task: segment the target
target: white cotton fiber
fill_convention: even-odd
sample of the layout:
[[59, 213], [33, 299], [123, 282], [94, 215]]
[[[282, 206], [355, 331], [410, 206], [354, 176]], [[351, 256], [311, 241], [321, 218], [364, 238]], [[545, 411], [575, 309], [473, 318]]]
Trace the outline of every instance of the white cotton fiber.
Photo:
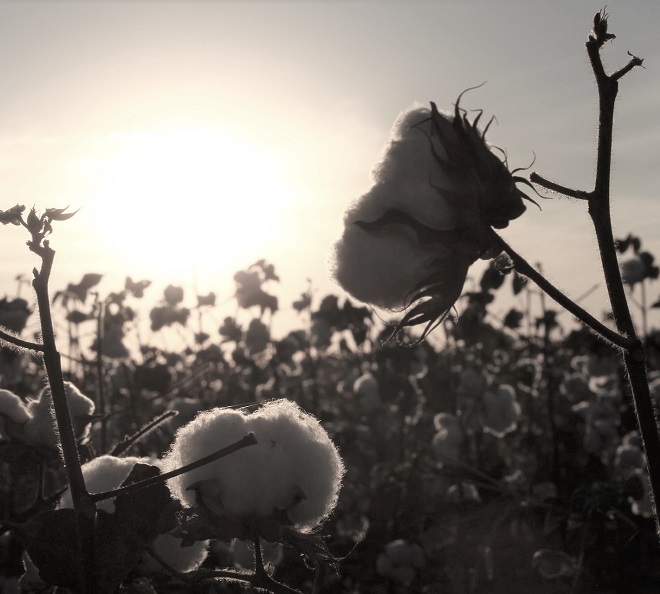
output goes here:
[[[42, 445], [57, 449], [59, 440], [53, 407], [52, 396], [50, 388], [45, 388], [41, 393], [38, 399], [28, 403], [27, 410], [30, 417], [25, 426], [25, 441], [33, 445]], [[89, 430], [90, 424], [86, 417], [94, 412], [95, 408], [93, 401], [86, 396], [71, 382], [64, 382], [65, 392], [75, 434], [78, 439], [84, 438]]]
[[258, 442], [221, 459], [172, 479], [168, 483], [173, 496], [189, 507], [195, 504], [195, 492], [188, 488], [201, 481], [199, 491], [206, 506], [215, 512], [241, 518], [251, 516], [264, 517], [279, 516], [278, 512], [284, 513], [297, 530], [310, 531], [330, 514], [336, 503], [344, 467], [336, 447], [318, 421], [291, 401], [279, 400], [268, 403], [251, 415], [235, 410], [217, 408], [203, 413], [177, 432], [174, 444], [162, 463], [164, 471], [172, 470], [200, 459], [236, 442], [252, 431]]

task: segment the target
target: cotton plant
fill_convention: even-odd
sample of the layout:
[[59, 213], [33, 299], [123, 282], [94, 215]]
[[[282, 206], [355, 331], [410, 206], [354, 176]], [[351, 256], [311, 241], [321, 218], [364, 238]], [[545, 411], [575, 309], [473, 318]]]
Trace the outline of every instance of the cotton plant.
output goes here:
[[[655, 497], [660, 497], [660, 441], [646, 373], [646, 351], [633, 322], [622, 278], [610, 214], [610, 183], [614, 108], [620, 80], [643, 61], [631, 53], [629, 63], [609, 75], [602, 64], [601, 49], [616, 36], [609, 32], [608, 15], [603, 11], [596, 14], [585, 46], [598, 88], [599, 117], [596, 179], [592, 190], [568, 188], [532, 172], [528, 180], [518, 174], [520, 169], [509, 170], [506, 158], [502, 159], [485, 140], [489, 124], [480, 129], [481, 110], [472, 121], [461, 106], [462, 93], [451, 112], [442, 112], [432, 101], [429, 107], [416, 104], [402, 112], [395, 122], [382, 159], [374, 169], [372, 187], [346, 210], [343, 232], [332, 248], [332, 274], [337, 283], [356, 299], [400, 316], [394, 324], [394, 335], [410, 327], [422, 325], [421, 341], [448, 316], [461, 294], [470, 266], [479, 259], [494, 259], [501, 273], [515, 272], [532, 280], [547, 294], [599, 336], [623, 359]], [[565, 295], [507, 243], [497, 231], [522, 217], [531, 198], [521, 190], [521, 186], [536, 188], [586, 203], [592, 220], [616, 330], [610, 328]], [[594, 417], [592, 428], [593, 447], [602, 439], [607, 426]], [[638, 263], [626, 266], [624, 280], [631, 284]]]

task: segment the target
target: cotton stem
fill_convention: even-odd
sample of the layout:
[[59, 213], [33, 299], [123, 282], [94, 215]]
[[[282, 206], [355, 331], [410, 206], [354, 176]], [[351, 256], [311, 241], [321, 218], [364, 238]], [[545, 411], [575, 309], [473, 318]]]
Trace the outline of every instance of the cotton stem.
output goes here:
[[[594, 225], [613, 317], [619, 332], [636, 346], [632, 349], [627, 349], [623, 355], [638, 424], [647, 460], [654, 506], [660, 501], [660, 442], [653, 403], [649, 388], [646, 366], [646, 352], [643, 342], [638, 338], [630, 312], [620, 271], [613, 234], [610, 210], [610, 188], [614, 110], [619, 80], [636, 66], [642, 66], [642, 60], [633, 56], [627, 65], [612, 75], [607, 74], [601, 61], [600, 50], [606, 40], [613, 37], [598, 27], [585, 44], [597, 84], [599, 100], [599, 117], [596, 174], [595, 187], [589, 198], [589, 214]], [[656, 530], [660, 533], [657, 511], [654, 507], [656, 515]]]

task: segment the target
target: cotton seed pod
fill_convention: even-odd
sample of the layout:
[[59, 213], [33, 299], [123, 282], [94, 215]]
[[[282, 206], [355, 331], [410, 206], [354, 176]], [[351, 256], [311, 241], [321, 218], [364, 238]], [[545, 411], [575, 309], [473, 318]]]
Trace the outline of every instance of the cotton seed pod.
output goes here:
[[301, 531], [310, 531], [328, 516], [336, 504], [344, 467], [336, 447], [318, 421], [291, 401], [279, 400], [267, 403], [250, 415], [239, 410], [218, 408], [203, 412], [177, 432], [174, 443], [162, 461], [164, 470], [171, 470], [191, 463], [238, 441], [250, 432], [254, 433], [257, 443], [213, 462], [169, 480], [168, 485], [173, 496], [186, 506], [194, 506], [199, 496], [204, 505], [216, 514], [240, 518], [258, 517], [267, 518], [275, 517]]
[[415, 106], [402, 113], [395, 124], [382, 161], [373, 171], [374, 185], [345, 213], [343, 234], [333, 247], [333, 274], [337, 283], [357, 299], [385, 309], [406, 312], [397, 328], [425, 323], [424, 336], [444, 318], [460, 295], [470, 265], [478, 258], [493, 256], [488, 227], [502, 228], [525, 211], [524, 195], [514, 184], [527, 181], [512, 174], [485, 142], [485, 132], [480, 132], [477, 127], [480, 115], [471, 123], [459, 105], [460, 96], [452, 115], [440, 113], [433, 102], [429, 108]]

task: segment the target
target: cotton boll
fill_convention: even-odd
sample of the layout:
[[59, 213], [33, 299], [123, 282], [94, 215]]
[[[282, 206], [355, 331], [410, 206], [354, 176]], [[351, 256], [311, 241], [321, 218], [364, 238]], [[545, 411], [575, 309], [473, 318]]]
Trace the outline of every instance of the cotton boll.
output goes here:
[[250, 417], [257, 441], [265, 435], [267, 440], [264, 444], [270, 453], [275, 455], [273, 467], [268, 465], [268, 455], [261, 458], [264, 472], [268, 471], [272, 478], [271, 487], [279, 496], [275, 509], [287, 509], [289, 519], [301, 530], [310, 530], [327, 517], [335, 506], [344, 469], [343, 463], [335, 446], [317, 419], [304, 411], [293, 402], [284, 399], [267, 404]]
[[[414, 240], [412, 230], [399, 226], [384, 229], [377, 235], [373, 233], [368, 234], [357, 225], [347, 225], [341, 240], [334, 245], [334, 265], [333, 274], [337, 282], [356, 299], [385, 309], [400, 310], [407, 304], [414, 293], [427, 278], [435, 272], [451, 272], [451, 266], [445, 266], [452, 256], [450, 250], [444, 250], [440, 247], [434, 251], [421, 248]], [[443, 266], [434, 265], [440, 258]], [[459, 292], [463, 285], [464, 277], [460, 282]], [[453, 257], [453, 261], [457, 262], [460, 258]], [[442, 254], [447, 257], [441, 260]]]
[[344, 468], [336, 448], [318, 421], [290, 401], [280, 400], [267, 403], [258, 411], [248, 415], [236, 410], [216, 409], [202, 413], [189, 424], [178, 431], [172, 448], [163, 460], [164, 468], [170, 470], [188, 464], [236, 442], [252, 431], [258, 443], [242, 449], [214, 462], [169, 480], [168, 485], [173, 495], [185, 505], [195, 505], [195, 492], [187, 488], [197, 483], [199, 492], [205, 505], [217, 514], [241, 518], [250, 516], [271, 517], [285, 511], [289, 519], [298, 530], [312, 530], [334, 509]]
[[432, 444], [434, 451], [438, 457], [439, 461], [444, 461], [447, 457], [456, 459], [460, 457], [465, 437], [463, 429], [458, 418], [448, 413], [440, 413], [434, 417], [434, 425], [437, 431], [436, 435], [432, 438]]
[[432, 102], [430, 108], [414, 106], [400, 115], [394, 126], [382, 160], [374, 170], [372, 187], [351, 206], [345, 215], [343, 233], [333, 248], [332, 274], [337, 283], [355, 298], [385, 309], [406, 312], [395, 330], [426, 323], [423, 337], [446, 316], [460, 296], [470, 265], [479, 258], [490, 257], [494, 247], [487, 231], [487, 227], [503, 228], [525, 211], [524, 195], [515, 185], [517, 181], [486, 143], [485, 134], [477, 129], [478, 117], [471, 123], [459, 106], [460, 96], [452, 115], [440, 113]]
[[26, 407], [20, 397], [7, 390], [0, 389], [0, 441], [10, 441], [13, 439], [20, 439], [24, 425], [30, 418]]
[[[249, 434], [246, 424], [246, 416], [237, 410], [216, 408], [199, 414], [194, 420], [177, 431], [175, 439], [171, 449], [161, 462], [165, 471], [170, 471], [191, 463], [232, 444]], [[239, 481], [244, 472], [242, 466], [251, 462], [250, 450], [257, 446], [250, 446], [214, 462], [169, 480], [167, 484], [174, 498], [180, 500], [184, 505], [191, 506], [195, 503], [195, 492], [187, 489], [197, 482], [209, 479], [217, 479], [223, 476], [233, 474], [237, 475], [235, 480]], [[236, 505], [240, 511], [241, 502], [237, 500]]]
[[[449, 189], [454, 189], [448, 176], [438, 167], [432, 152], [427, 134], [431, 131], [430, 112], [428, 108], [417, 106], [403, 112], [396, 121], [392, 129], [391, 136], [382, 161], [373, 170], [374, 185], [370, 191], [361, 198], [356, 208], [347, 217], [347, 221], [376, 219], [389, 209], [396, 208], [408, 213], [423, 224], [438, 230], [452, 229], [455, 224], [455, 214], [449, 204], [433, 186], [440, 186]], [[438, 144], [437, 149], [440, 156], [446, 158], [445, 148]]]
[[521, 414], [521, 408], [519, 403], [517, 402], [514, 388], [508, 385], [501, 385], [494, 391], [488, 391], [484, 394], [483, 401], [485, 426], [484, 430], [499, 438], [515, 430], [519, 418]]
[[383, 553], [379, 554], [377, 561], [377, 570], [379, 574], [403, 585], [409, 585], [415, 578], [419, 570], [425, 566], [425, 559], [423, 550], [417, 543], [410, 543], [402, 539], [397, 539], [387, 544]]
[[[30, 418], [25, 426], [25, 441], [33, 445], [42, 445], [54, 448], [58, 448], [59, 440], [53, 407], [52, 396], [50, 389], [46, 387], [41, 393], [38, 399], [30, 402], [27, 408]], [[86, 396], [71, 382], [64, 382], [65, 392], [75, 435], [80, 440], [86, 437], [90, 429], [89, 415], [95, 411], [95, 404]]]
[[[82, 466], [83, 475], [88, 492], [93, 494], [107, 491], [118, 488], [129, 475], [136, 463], [151, 464], [155, 462], [148, 458], [130, 457], [120, 458], [108, 455], [104, 455], [96, 458]], [[97, 508], [113, 514], [115, 509], [114, 499], [108, 499], [98, 503]], [[71, 493], [68, 489], [63, 495], [59, 505], [60, 508], [73, 508]]]
[[360, 376], [355, 382], [353, 386], [353, 390], [358, 399], [359, 405], [364, 413], [370, 414], [379, 409], [381, 405], [380, 392], [378, 381], [372, 374], [367, 372]]
[[[87, 490], [91, 493], [97, 493], [119, 488], [129, 475], [135, 465], [139, 463], [159, 466], [159, 462], [150, 458], [130, 457], [120, 458], [108, 455], [103, 455], [83, 465], [82, 470]], [[182, 539], [166, 534], [162, 534], [157, 536], [153, 543], [155, 552], [169, 565], [179, 571], [188, 571], [196, 567], [206, 558], [208, 541], [199, 541], [188, 547], [181, 547]], [[160, 573], [164, 568], [153, 557], [145, 555], [139, 570], [145, 573]], [[97, 508], [108, 513], [115, 513], [115, 498], [102, 501], [97, 504]], [[59, 508], [73, 508], [71, 493], [67, 490], [63, 495], [59, 504]]]

